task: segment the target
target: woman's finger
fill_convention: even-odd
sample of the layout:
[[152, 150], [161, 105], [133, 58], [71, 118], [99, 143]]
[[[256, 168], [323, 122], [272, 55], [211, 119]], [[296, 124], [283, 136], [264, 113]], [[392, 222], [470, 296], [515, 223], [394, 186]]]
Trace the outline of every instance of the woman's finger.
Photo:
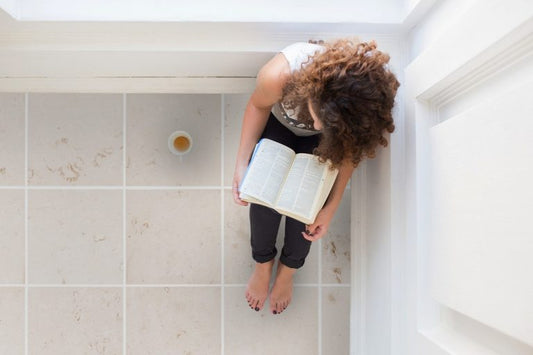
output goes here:
[[239, 192], [237, 186], [233, 186], [232, 190], [234, 201], [238, 204], [243, 206], [247, 206], [248, 204], [248, 202], [242, 201], [239, 196]]
[[305, 233], [306, 232], [301, 232], [303, 237], [308, 240], [310, 241], [314, 241], [314, 239], [310, 236]]

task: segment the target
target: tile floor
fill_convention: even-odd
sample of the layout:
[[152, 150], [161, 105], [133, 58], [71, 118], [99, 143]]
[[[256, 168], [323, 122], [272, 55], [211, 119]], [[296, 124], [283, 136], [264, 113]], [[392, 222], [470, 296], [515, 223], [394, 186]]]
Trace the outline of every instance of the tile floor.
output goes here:
[[[242, 116], [249, 95], [111, 94], [46, 94], [2, 93], [0, 97], [0, 286], [0, 354], [246, 354], [337, 355], [348, 354], [349, 338], [350, 248], [349, 236], [350, 208], [348, 189], [326, 237], [314, 244], [304, 267], [296, 274], [293, 302], [283, 314], [275, 316], [266, 311], [251, 312], [244, 298], [245, 285], [253, 266], [250, 254], [247, 208], [233, 204], [230, 188]], [[168, 151], [167, 138], [174, 130], [186, 130], [193, 138], [193, 150], [181, 159]]]

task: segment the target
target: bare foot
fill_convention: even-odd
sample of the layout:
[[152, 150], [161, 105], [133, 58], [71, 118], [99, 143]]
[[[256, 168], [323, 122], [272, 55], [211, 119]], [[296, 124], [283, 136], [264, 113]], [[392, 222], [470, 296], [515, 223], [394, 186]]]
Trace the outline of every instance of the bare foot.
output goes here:
[[256, 263], [255, 269], [250, 278], [246, 289], [245, 296], [251, 308], [257, 311], [263, 308], [266, 299], [268, 294], [268, 289], [273, 266], [274, 260], [264, 263]]
[[277, 314], [282, 313], [289, 304], [292, 298], [293, 286], [293, 275], [297, 269], [291, 268], [286, 266], [281, 263], [278, 263], [277, 275], [273, 286], [271, 291], [270, 298], [270, 309], [272, 313]]

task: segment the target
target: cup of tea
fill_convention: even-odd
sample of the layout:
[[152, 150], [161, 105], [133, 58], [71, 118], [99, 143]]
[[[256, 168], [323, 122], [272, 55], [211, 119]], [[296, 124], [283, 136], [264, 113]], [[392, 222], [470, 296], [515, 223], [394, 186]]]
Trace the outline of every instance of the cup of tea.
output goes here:
[[173, 154], [178, 155], [182, 155], [186, 154], [191, 150], [193, 141], [191, 136], [187, 132], [183, 131], [175, 131], [169, 136], [168, 141], [168, 145], [169, 149]]

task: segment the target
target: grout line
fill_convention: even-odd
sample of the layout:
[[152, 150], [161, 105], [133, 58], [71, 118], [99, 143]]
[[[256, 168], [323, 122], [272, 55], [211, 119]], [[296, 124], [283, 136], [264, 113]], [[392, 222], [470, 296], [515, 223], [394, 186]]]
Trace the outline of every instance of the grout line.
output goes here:
[[220, 335], [221, 339], [220, 341], [221, 345], [221, 355], [224, 355], [225, 351], [225, 344], [224, 339], [225, 335], [225, 331], [224, 327], [225, 319], [224, 305], [225, 301], [225, 289], [224, 285], [225, 281], [225, 259], [224, 254], [225, 250], [224, 245], [225, 241], [224, 228], [225, 211], [224, 206], [224, 157], [224, 141], [225, 107], [225, 98], [224, 94], [220, 94], [221, 104], [221, 148], [220, 150], [221, 154], [220, 158], [221, 170], [220, 184], [221, 214], [221, 218], [220, 222], [221, 228], [221, 242], [220, 246], [221, 252], [221, 285], [222, 283], [221, 292], [221, 302], [220, 306], [221, 312], [221, 331]]
[[[51, 284], [28, 284], [28, 288], [54, 287], [59, 288], [79, 287], [83, 288], [100, 287], [118, 287], [122, 288], [124, 285], [126, 288], [135, 287], [223, 287], [244, 287], [248, 285], [244, 283], [232, 283], [198, 284], [126, 284], [87, 284]], [[320, 284], [322, 288], [328, 287], [337, 288], [350, 288], [350, 284]], [[25, 287], [26, 283], [16, 284], [11, 284], [8, 283], [4, 284], [0, 284], [0, 288], [19, 287]], [[320, 285], [316, 283], [303, 283], [301, 284], [295, 283], [293, 287], [317, 287]]]
[[[0, 190], [21, 190], [25, 189], [32, 190], [121, 190], [125, 188], [127, 190], [221, 190], [231, 190], [232, 186], [161, 186], [125, 186], [120, 185], [114, 186], [97, 186], [99, 185], [91, 186], [84, 185], [76, 186], [54, 186], [50, 185], [36, 186], [10, 185], [12, 186], [0, 186]], [[345, 190], [349, 190], [348, 186]]]
[[56, 186], [48, 185], [38, 186], [32, 185], [34, 186], [0, 186], [0, 190], [15, 190], [19, 189], [38, 190], [122, 190], [122, 185], [112, 186]]
[[318, 267], [319, 271], [318, 276], [318, 288], [317, 286], [318, 294], [318, 355], [322, 355], [322, 239], [319, 239], [318, 242], [319, 251], [318, 252]]
[[[361, 286], [361, 311], [362, 315], [361, 320], [361, 332], [360, 337], [362, 348], [361, 346], [362, 351], [367, 352], [366, 341], [366, 329], [367, 321], [366, 314], [367, 306], [366, 302], [367, 282], [367, 245], [366, 241], [367, 231], [367, 210], [366, 208], [362, 208], [362, 215], [361, 222], [363, 230], [362, 236], [361, 251], [362, 252], [361, 257]], [[365, 163], [364, 168], [363, 185], [365, 188], [367, 185], [367, 166]], [[365, 207], [366, 207], [367, 203], [367, 192], [366, 188], [363, 191], [363, 196], [361, 200], [366, 205], [362, 207]]]
[[[48, 185], [44, 186], [29, 186], [27, 187], [30, 190], [121, 190], [124, 188], [127, 190], [220, 190], [221, 186], [124, 186], [120, 185], [112, 186], [101, 186], [97, 185], [93, 186], [82, 185], [78, 186], [57, 186]], [[22, 189], [26, 188], [25, 186], [1, 186], [0, 189], [10, 190], [11, 189]]]
[[[155, 288], [172, 287], [177, 288], [181, 287], [185, 288], [190, 287], [190, 288], [199, 287], [221, 287], [222, 285], [218, 283], [212, 284], [126, 284], [121, 283], [119, 284], [34, 284], [27, 286], [30, 288], [124, 288]], [[6, 287], [9, 285], [2, 285], [2, 287]]]
[[[355, 305], [358, 309], [358, 317], [354, 320], [358, 323], [354, 328], [358, 333], [350, 340], [356, 343], [355, 347], [352, 343], [352, 348], [355, 349], [356, 354], [364, 354], [367, 352], [366, 343], [366, 286], [367, 261], [366, 232], [366, 218], [367, 209], [365, 208], [367, 203], [367, 191], [365, 187], [367, 186], [367, 163], [365, 162], [361, 165], [360, 178], [358, 184], [357, 193], [359, 194], [358, 209], [358, 217], [360, 221], [356, 231], [358, 236], [357, 241], [357, 255], [357, 270], [358, 282], [356, 292], [357, 305]], [[352, 245], [352, 252], [354, 249]]]
[[220, 190], [220, 185], [215, 186], [209, 185], [211, 186], [202, 186], [198, 185], [200, 186], [126, 186], [127, 191], [128, 190]]
[[126, 270], [126, 225], [126, 122], [127, 116], [126, 118], [127, 97], [125, 93], [123, 93], [123, 184], [122, 188], [123, 206], [123, 258], [122, 262], [123, 272], [122, 298], [123, 304], [123, 355], [126, 355], [127, 350], [126, 349], [126, 315]]
[[25, 127], [25, 176], [24, 180], [25, 208], [24, 216], [25, 224], [25, 277], [24, 284], [25, 294], [24, 301], [25, 299], [24, 314], [24, 323], [25, 331], [24, 329], [25, 339], [25, 355], [28, 355], [29, 349], [29, 343], [28, 306], [28, 275], [29, 277], [28, 268], [29, 263], [28, 260], [28, 235], [29, 231], [28, 220], [29, 216], [28, 215], [29, 208], [28, 207], [28, 143], [28, 125], [29, 121], [28, 116], [29, 99], [27, 91], [25, 94], [25, 107], [24, 111]]
[[225, 272], [224, 268], [226, 263], [224, 255], [225, 249], [224, 221], [226, 212], [224, 208], [224, 154], [225, 136], [224, 126], [226, 118], [226, 110], [225, 112], [226, 100], [224, 94], [220, 94], [220, 115], [221, 119], [220, 128], [220, 204], [221, 208], [220, 225], [220, 262], [221, 266], [220, 271], [220, 282], [222, 286], [220, 289], [220, 354], [224, 355], [226, 346], [224, 340], [226, 332], [224, 326], [226, 314], [224, 308], [226, 292], [225, 285]]

